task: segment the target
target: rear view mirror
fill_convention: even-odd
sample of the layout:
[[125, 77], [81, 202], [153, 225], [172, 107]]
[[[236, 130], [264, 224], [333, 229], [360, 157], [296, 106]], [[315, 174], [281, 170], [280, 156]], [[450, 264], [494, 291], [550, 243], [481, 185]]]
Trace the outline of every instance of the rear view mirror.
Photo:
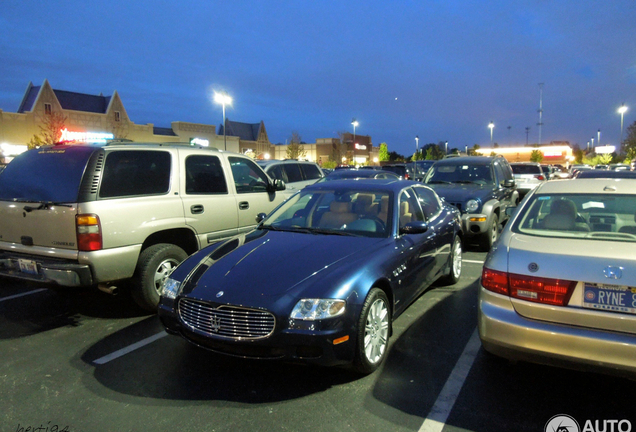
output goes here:
[[504, 181], [503, 186], [507, 188], [510, 188], [515, 186], [515, 180], [513, 179], [509, 179]]

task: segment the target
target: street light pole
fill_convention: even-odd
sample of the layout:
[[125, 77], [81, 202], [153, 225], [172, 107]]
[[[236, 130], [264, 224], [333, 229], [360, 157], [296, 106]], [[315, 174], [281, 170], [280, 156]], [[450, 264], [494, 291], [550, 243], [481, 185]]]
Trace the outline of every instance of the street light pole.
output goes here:
[[528, 144], [528, 139], [530, 127], [526, 127], [525, 129], [526, 133], [526, 147]]
[[216, 92], [214, 94], [214, 101], [221, 104], [223, 113], [223, 124], [224, 146], [224, 150], [227, 150], [226, 135], [225, 106], [232, 103], [232, 98], [224, 92], [220, 93]]
[[415, 137], [416, 143], [416, 149], [415, 158], [418, 158], [414, 160], [414, 171], [416, 175], [417, 173], [417, 160], [419, 160], [419, 155], [418, 157], [419, 149], [419, 136], [417, 136]]
[[602, 130], [598, 129], [597, 134], [597, 145], [601, 146], [600, 145], [600, 139], [601, 131]]
[[355, 147], [355, 141], [356, 131], [355, 133], [356, 126], [360, 125], [359, 124], [355, 118], [353, 118], [351, 123], [353, 126], [353, 139], [354, 149]]
[[449, 154], [448, 153], [447, 146], [448, 148], [448, 141], [446, 141], [445, 144], [445, 155]]
[[624, 102], [621, 107], [618, 110], [621, 116], [621, 132], [619, 145], [622, 145], [623, 130], [623, 126], [624, 114], [627, 110], [628, 109], [625, 105]]
[[491, 121], [488, 126], [489, 130], [490, 128], [490, 136], [491, 146], [493, 143], [493, 130], [495, 126], [493, 122], [494, 121]]

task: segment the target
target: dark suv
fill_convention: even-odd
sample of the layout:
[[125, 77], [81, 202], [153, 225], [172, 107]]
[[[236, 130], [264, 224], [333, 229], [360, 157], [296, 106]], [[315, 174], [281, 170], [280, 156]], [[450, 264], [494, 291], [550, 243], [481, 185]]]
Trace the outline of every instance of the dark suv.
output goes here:
[[507, 220], [506, 208], [517, 204], [519, 200], [519, 195], [517, 191], [513, 174], [509, 163], [501, 156], [493, 157], [457, 157], [444, 159], [436, 162], [429, 170], [424, 180], [426, 184], [432, 188], [447, 202], [454, 205], [462, 212], [462, 226], [467, 239], [471, 237], [478, 241], [484, 250], [489, 250], [498, 237], [499, 231], [499, 224]]

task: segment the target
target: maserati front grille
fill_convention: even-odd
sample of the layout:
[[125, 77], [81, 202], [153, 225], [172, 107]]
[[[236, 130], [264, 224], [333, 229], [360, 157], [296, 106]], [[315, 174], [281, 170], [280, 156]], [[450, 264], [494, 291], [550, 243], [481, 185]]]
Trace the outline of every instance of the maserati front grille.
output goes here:
[[178, 312], [181, 319], [186, 325], [194, 329], [207, 334], [238, 340], [266, 338], [273, 333], [275, 326], [275, 316], [267, 311], [227, 305], [216, 306], [206, 302], [183, 298], [179, 302]]

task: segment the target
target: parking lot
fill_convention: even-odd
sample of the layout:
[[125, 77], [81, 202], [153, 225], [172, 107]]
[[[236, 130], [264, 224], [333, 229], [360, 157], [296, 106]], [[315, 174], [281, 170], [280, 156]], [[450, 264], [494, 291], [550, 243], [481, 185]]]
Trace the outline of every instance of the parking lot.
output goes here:
[[476, 331], [478, 282], [485, 253], [465, 252], [463, 274], [457, 286], [431, 288], [395, 322], [389, 354], [382, 368], [365, 378], [343, 369], [330, 369], [274, 362], [237, 359], [200, 350], [179, 338], [167, 335], [156, 317], [138, 311], [128, 299], [91, 291], [62, 294], [0, 278], [0, 307], [0, 400], [4, 414], [0, 424], [1, 431], [39, 430], [100, 431], [183, 431], [300, 430], [409, 431], [543, 431], [547, 421], [557, 414], [568, 414], [578, 421], [583, 431], [587, 419], [603, 427], [605, 420], [629, 420], [619, 429], [617, 423], [606, 423], [607, 430], [621, 430], [636, 422], [633, 405], [634, 382], [622, 378], [521, 363], [513, 364], [486, 354], [481, 347]]

